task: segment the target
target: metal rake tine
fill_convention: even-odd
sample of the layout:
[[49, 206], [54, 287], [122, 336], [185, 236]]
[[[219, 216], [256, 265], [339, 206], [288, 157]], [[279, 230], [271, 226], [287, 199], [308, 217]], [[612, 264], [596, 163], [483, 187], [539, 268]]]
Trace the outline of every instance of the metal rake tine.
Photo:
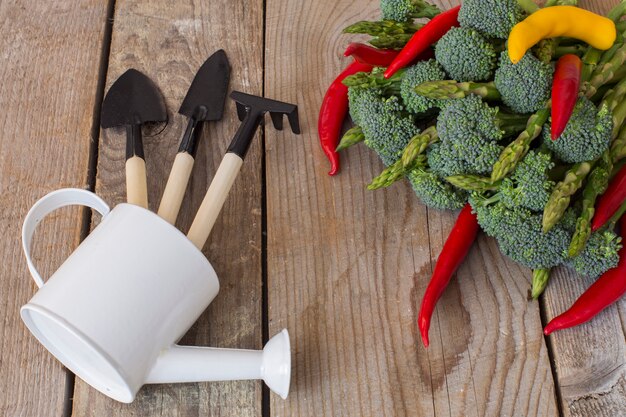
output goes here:
[[287, 114], [289, 123], [294, 134], [299, 134], [301, 133], [300, 128], [298, 112], [298, 108], [299, 107], [295, 106], [294, 110]]
[[283, 114], [281, 113], [270, 112], [270, 115], [275, 129], [279, 130], [283, 130]]

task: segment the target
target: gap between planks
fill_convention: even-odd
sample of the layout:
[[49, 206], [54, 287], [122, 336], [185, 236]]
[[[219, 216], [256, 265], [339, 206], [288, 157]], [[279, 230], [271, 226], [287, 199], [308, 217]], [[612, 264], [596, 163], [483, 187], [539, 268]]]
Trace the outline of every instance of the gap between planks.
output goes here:
[[[266, 134], [265, 123], [260, 127], [262, 156], [261, 157], [261, 294], [261, 321], [262, 347], [269, 339], [269, 305], [268, 282], [268, 264], [267, 219], [267, 190], [266, 169], [267, 165], [266, 148]], [[265, 97], [266, 54], [267, 22], [267, 0], [262, 0], [262, 45], [263, 51], [262, 55], [261, 84], [261, 96]], [[261, 413], [262, 417], [271, 417], [271, 411], [270, 390], [264, 382], [262, 385], [261, 406]]]
[[[95, 192], [100, 132], [100, 122], [101, 110], [108, 68], [112, 35], [113, 30], [115, 5], [116, 0], [108, 0], [107, 9], [104, 23], [105, 27], [99, 61], [98, 77], [95, 94], [94, 106], [92, 116], [92, 123], [90, 134], [89, 158], [86, 176], [86, 183], [89, 191]], [[70, 370], [66, 368], [67, 375], [65, 391], [65, 395], [63, 417], [71, 417], [73, 410], [73, 400], [76, 376]], [[92, 210], [84, 206], [82, 210], [80, 237], [81, 242], [86, 238], [90, 231], [92, 218]]]

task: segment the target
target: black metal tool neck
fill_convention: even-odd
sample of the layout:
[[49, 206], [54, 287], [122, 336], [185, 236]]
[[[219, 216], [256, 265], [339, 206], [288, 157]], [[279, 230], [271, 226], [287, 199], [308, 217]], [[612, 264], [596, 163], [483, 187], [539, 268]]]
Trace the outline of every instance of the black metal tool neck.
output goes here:
[[261, 111], [247, 106], [245, 115], [239, 127], [232, 140], [227, 152], [237, 154], [240, 158], [244, 159], [254, 137], [257, 129], [262, 122], [263, 122], [265, 111]]
[[141, 157], [139, 158], [144, 159], [144, 155], [142, 139], [141, 124], [133, 124], [131, 125], [126, 125], [126, 134], [127, 138], [126, 143], [126, 160], [127, 160], [135, 156]]
[[255, 135], [256, 130], [263, 121], [265, 113], [270, 113], [271, 118], [275, 128], [282, 131], [283, 125], [283, 115], [287, 115], [292, 131], [298, 135], [300, 132], [298, 114], [296, 105], [256, 96], [236, 91], [231, 92], [231, 98], [236, 101], [238, 118], [241, 122], [240, 126], [232, 140], [227, 152], [236, 154], [243, 159], [245, 156]]
[[204, 106], [199, 106], [194, 112], [193, 116], [189, 118], [189, 120], [178, 150], [179, 153], [186, 152], [195, 158], [197, 151], [199, 139], [200, 135], [201, 135], [205, 117], [208, 109]]

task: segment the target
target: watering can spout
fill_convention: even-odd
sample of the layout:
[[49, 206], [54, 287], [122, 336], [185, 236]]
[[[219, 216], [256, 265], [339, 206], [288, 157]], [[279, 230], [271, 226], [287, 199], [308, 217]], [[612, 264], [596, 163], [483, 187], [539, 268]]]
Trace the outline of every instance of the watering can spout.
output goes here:
[[285, 399], [288, 393], [290, 382], [291, 366], [290, 345], [288, 333], [286, 328], [269, 340], [262, 351], [200, 347], [182, 346], [175, 345], [168, 350], [162, 352], [148, 375], [146, 383], [170, 383], [241, 380], [263, 379], [270, 389]]

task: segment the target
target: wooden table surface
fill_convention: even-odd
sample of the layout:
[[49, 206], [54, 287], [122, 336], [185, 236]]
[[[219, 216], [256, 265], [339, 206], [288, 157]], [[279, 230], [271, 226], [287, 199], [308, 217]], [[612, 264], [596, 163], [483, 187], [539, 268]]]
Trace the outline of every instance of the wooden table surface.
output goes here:
[[[434, 263], [456, 215], [430, 210], [420, 204], [405, 182], [375, 193], [364, 187], [382, 168], [379, 159], [361, 145], [344, 153], [341, 175], [327, 177], [328, 164], [317, 143], [316, 115], [327, 84], [347, 63], [341, 50], [352, 38], [340, 33], [352, 21], [379, 18], [377, 0], [259, 0], [231, 1], [111, 0], [5, 1], [0, 2], [0, 254], [3, 264], [0, 281], [0, 416], [179, 416], [626, 416], [626, 300], [608, 309], [589, 324], [544, 338], [541, 325], [568, 307], [591, 282], [562, 269], [557, 272], [540, 303], [526, 301], [530, 272], [503, 257], [492, 239], [481, 236], [438, 305], [431, 330], [431, 348], [422, 347], [416, 325], [417, 310]], [[98, 129], [103, 92], [130, 66], [143, 71], [158, 84], [167, 101], [170, 121], [163, 131], [145, 138], [150, 207], [156, 209], [186, 121], [176, 112], [195, 73], [206, 57], [220, 47], [226, 50], [232, 66], [231, 88], [299, 104], [302, 136], [268, 126], [258, 134], [204, 251], [220, 277], [222, 291], [182, 341], [194, 345], [259, 349], [270, 336], [288, 327], [292, 345], [292, 389], [286, 401], [267, 391], [259, 381], [145, 386], [131, 405], [117, 403], [75, 378], [28, 333], [17, 312], [37, 290], [27, 271], [20, 244], [20, 225], [30, 206], [44, 194], [62, 187], [92, 188], [112, 206], [125, 200], [124, 135]], [[237, 125], [234, 103], [228, 101], [223, 121], [207, 125], [177, 226], [186, 231]], [[46, 277], [55, 270], [91, 228], [91, 213], [68, 207], [47, 218], [35, 238], [35, 261]], [[616, 0], [581, 1], [583, 6], [604, 13]], [[437, 1], [444, 8], [452, 7], [457, 1]]]

